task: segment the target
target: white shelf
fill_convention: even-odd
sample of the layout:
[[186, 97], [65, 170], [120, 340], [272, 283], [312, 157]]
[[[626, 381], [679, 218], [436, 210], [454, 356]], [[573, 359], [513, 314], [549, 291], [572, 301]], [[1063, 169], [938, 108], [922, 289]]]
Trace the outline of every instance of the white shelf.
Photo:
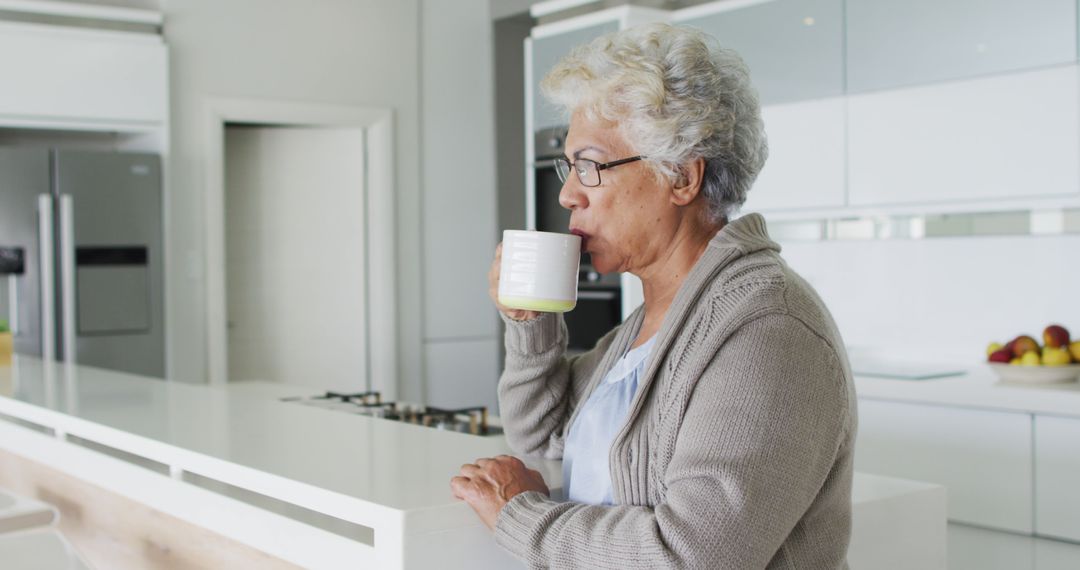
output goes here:
[[164, 18], [160, 12], [149, 10], [129, 8], [47, 0], [0, 0], [0, 10], [6, 11], [40, 15], [92, 19], [137, 24], [154, 25], [158, 26], [162, 25]]

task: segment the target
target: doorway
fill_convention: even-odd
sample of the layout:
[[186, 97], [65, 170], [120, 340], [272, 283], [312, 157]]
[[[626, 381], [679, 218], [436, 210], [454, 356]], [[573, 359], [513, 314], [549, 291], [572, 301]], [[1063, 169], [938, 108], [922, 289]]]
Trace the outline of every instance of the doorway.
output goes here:
[[225, 124], [225, 243], [228, 376], [230, 380], [265, 380], [293, 384], [308, 384], [317, 390], [361, 391], [367, 388], [366, 234], [364, 129]]
[[318, 389], [379, 390], [388, 400], [397, 397], [397, 359], [394, 167], [392, 114], [389, 109], [244, 99], [210, 99], [206, 106], [206, 323], [207, 373], [210, 384], [223, 384], [231, 380], [255, 379], [305, 385]]

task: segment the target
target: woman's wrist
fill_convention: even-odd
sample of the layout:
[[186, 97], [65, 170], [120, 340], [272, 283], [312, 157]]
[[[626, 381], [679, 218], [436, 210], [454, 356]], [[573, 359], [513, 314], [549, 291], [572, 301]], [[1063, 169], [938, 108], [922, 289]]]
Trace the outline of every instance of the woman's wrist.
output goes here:
[[533, 311], [521, 310], [509, 310], [502, 312], [509, 318], [517, 322], [525, 322], [533, 320], [539, 317], [541, 313]]
[[522, 354], [537, 354], [547, 352], [557, 345], [562, 338], [562, 321], [556, 313], [539, 313], [533, 318], [526, 320], [515, 320], [504, 313], [500, 313], [506, 325], [505, 339], [507, 351]]

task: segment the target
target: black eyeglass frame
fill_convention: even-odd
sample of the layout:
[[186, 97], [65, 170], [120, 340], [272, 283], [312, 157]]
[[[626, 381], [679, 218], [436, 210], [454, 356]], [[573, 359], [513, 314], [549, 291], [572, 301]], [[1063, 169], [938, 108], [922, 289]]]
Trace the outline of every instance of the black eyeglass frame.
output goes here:
[[[560, 156], [553, 159], [553, 164], [557, 175], [562, 183], [565, 183], [571, 171], [577, 173], [579, 180], [583, 186], [590, 187], [597, 187], [602, 183], [600, 171], [612, 168], [621, 165], [645, 159], [644, 154], [603, 163], [600, 163], [590, 159], [580, 158], [573, 162], [566, 157]], [[575, 169], [576, 165], [582, 162], [591, 163], [596, 166], [597, 180], [595, 184], [590, 184], [583, 180], [581, 174]], [[559, 165], [565, 165], [566, 169], [565, 174]]]

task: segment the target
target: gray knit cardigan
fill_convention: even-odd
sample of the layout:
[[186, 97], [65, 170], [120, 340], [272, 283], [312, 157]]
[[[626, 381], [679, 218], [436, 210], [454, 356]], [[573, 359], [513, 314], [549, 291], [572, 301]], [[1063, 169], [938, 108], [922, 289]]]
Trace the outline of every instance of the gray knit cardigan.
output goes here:
[[[516, 495], [499, 513], [494, 536], [500, 545], [534, 568], [573, 568], [844, 569], [851, 524], [852, 459], [856, 422], [856, 401], [850, 368], [839, 332], [820, 298], [778, 255], [780, 247], [768, 237], [763, 218], [752, 213], [730, 223], [717, 233], [682, 285], [666, 315], [628, 415], [608, 454], [615, 506], [597, 506], [555, 501], [536, 491]], [[526, 322], [506, 320], [506, 367], [498, 386], [502, 421], [510, 445], [519, 454], [561, 459], [566, 434], [580, 405], [638, 334], [644, 315], [641, 307], [585, 354], [566, 358], [566, 329], [560, 314], [546, 314]]]

